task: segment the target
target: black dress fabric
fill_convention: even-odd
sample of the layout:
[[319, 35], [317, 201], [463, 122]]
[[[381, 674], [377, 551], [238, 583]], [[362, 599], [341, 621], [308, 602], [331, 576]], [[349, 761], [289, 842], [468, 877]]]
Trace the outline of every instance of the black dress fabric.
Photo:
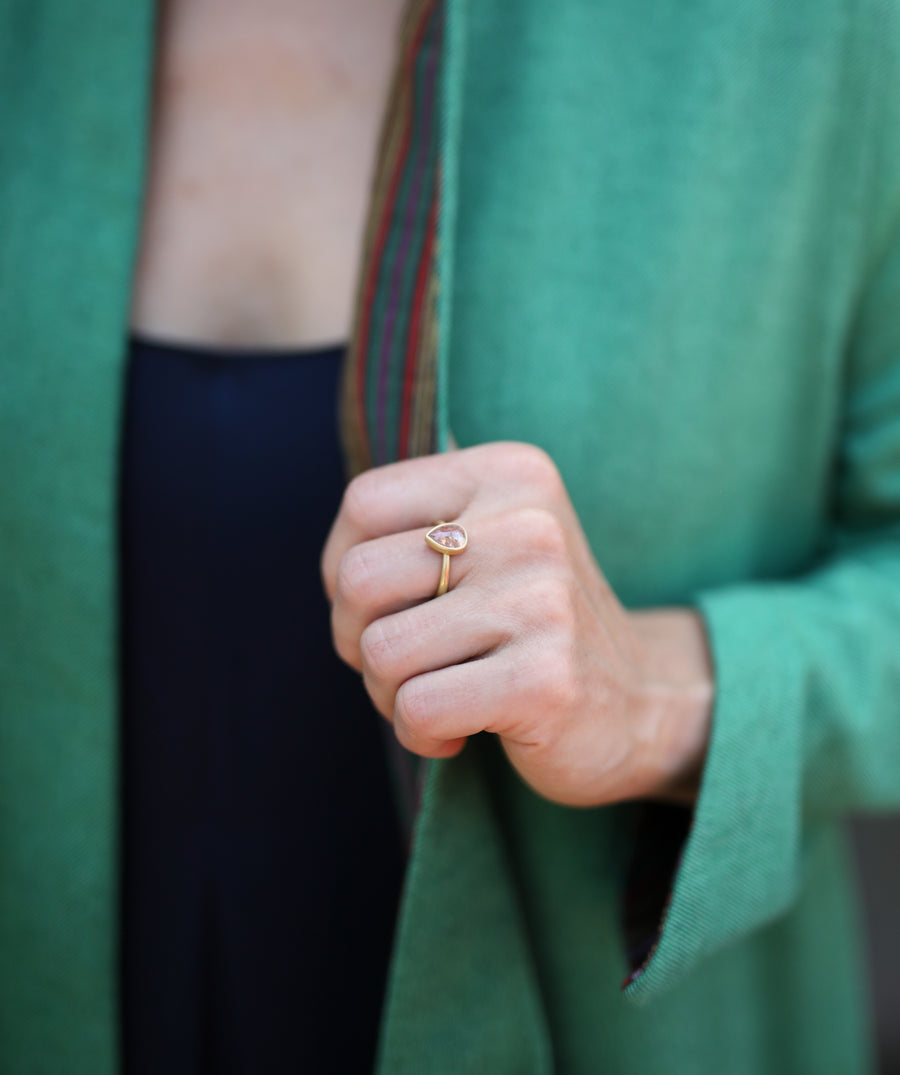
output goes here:
[[331, 651], [327, 606], [319, 576], [319, 554], [339, 503], [343, 482], [335, 425], [335, 393], [342, 348], [257, 354], [174, 346], [134, 338], [129, 355], [121, 470], [122, 786], [122, 995], [124, 1063], [127, 1075], [176, 1075], [371, 1071], [402, 870], [403, 848], [387, 771], [381, 727], [358, 678]]

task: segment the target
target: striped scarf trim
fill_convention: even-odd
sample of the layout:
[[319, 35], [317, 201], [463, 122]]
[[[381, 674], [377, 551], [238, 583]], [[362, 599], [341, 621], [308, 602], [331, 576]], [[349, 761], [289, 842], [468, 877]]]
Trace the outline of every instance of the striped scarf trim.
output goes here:
[[382, 129], [364, 244], [354, 326], [345, 364], [340, 406], [341, 432], [350, 475], [396, 460], [431, 453], [436, 449], [438, 238], [440, 215], [440, 73], [444, 26], [443, 0], [412, 0], [405, 14], [400, 34], [399, 56]]

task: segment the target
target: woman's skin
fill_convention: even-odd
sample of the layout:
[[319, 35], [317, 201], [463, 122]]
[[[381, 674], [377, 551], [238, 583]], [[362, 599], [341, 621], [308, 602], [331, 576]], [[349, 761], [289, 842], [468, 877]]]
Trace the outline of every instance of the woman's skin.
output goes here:
[[293, 347], [341, 342], [348, 338], [370, 185], [382, 113], [395, 60], [395, 40], [404, 0], [162, 0], [159, 6], [156, 75], [142, 238], [134, 285], [132, 328], [157, 338], [238, 346]]
[[[323, 554], [322, 573], [333, 608], [334, 643], [340, 655], [363, 674], [370, 695], [406, 747], [428, 757], [451, 757], [475, 731], [496, 732], [516, 770], [541, 794], [559, 803], [586, 806], [644, 797], [690, 802], [697, 791], [710, 732], [715, 683], [701, 617], [689, 608], [626, 611], [612, 592], [591, 553], [556, 467], [545, 454], [529, 446], [504, 442], [372, 470], [351, 483]], [[393, 65], [402, 0], [175, 0], [161, 4], [149, 166], [141, 244], [134, 284], [132, 328], [157, 339], [252, 347], [299, 347], [347, 340], [379, 125]], [[451, 592], [432, 602], [442, 561], [424, 542], [424, 531], [439, 519], [458, 519], [469, 529], [469, 548], [451, 562]]]

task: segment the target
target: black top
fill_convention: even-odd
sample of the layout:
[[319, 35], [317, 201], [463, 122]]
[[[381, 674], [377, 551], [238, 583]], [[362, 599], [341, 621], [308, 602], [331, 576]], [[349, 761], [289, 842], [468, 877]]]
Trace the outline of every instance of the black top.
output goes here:
[[359, 1072], [370, 1071], [404, 858], [385, 762], [381, 727], [356, 675], [334, 656], [319, 572], [319, 555], [340, 500], [343, 478], [335, 427], [336, 380], [342, 348], [257, 355], [133, 341], [130, 349], [121, 473], [123, 792], [122, 970], [125, 1062], [128, 1074]]

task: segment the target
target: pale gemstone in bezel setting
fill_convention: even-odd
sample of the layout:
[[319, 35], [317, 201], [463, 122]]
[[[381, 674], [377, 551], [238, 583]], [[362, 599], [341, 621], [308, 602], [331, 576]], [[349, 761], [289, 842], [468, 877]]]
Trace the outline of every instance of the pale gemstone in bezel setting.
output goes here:
[[432, 528], [426, 535], [426, 540], [431, 547], [450, 555], [464, 551], [467, 544], [467, 532], [461, 524], [455, 523], [441, 523]]

